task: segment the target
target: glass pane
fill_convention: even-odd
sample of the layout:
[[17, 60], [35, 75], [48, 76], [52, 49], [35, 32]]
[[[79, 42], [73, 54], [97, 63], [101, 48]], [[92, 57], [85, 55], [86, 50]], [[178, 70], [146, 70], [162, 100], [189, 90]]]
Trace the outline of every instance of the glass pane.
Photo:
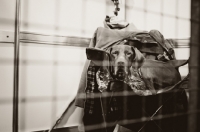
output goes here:
[[96, 29], [98, 27], [103, 25], [103, 20], [105, 19], [106, 15], [105, 16], [106, 10], [106, 6], [105, 1], [101, 2], [103, 1], [91, 0], [87, 0], [83, 9], [84, 13], [83, 14], [83, 25], [82, 27], [84, 31], [90, 31], [91, 33], [91, 37], [92, 35], [92, 34]]
[[12, 130], [12, 109], [13, 107], [11, 101], [10, 103], [6, 102], [5, 104], [1, 103], [0, 108], [1, 119], [0, 124], [0, 131], [3, 132], [11, 132]]
[[146, 24], [145, 19], [145, 13], [143, 11], [139, 11], [139, 10], [134, 9], [132, 10], [128, 10], [127, 13], [127, 21], [134, 24], [136, 27], [137, 28], [143, 30], [145, 29], [145, 22]]
[[147, 27], [146, 30], [148, 31], [154, 29], [161, 31], [161, 16], [156, 14], [148, 13], [146, 15], [146, 23]]
[[178, 8], [177, 6], [178, 10], [178, 16], [181, 17], [185, 18], [190, 19], [191, 11], [190, 9], [191, 5], [191, 0], [178, 0]]
[[0, 102], [2, 98], [4, 100], [12, 100], [13, 92], [13, 77], [14, 65], [13, 67], [14, 61], [14, 45], [10, 44], [2, 43], [0, 43], [0, 88]]
[[177, 4], [176, 6], [177, 2], [176, 1], [178, 0], [163, 0], [163, 12], [164, 14], [168, 14], [171, 15], [176, 16], [176, 10]]
[[24, 132], [31, 131], [40, 130], [44, 130], [49, 129], [52, 123], [52, 102], [50, 101], [41, 101], [39, 102], [28, 102], [27, 104], [23, 104], [25, 105], [24, 110], [25, 122], [24, 121], [25, 125]]
[[15, 23], [14, 25], [15, 11], [15, 0], [1, 0], [0, 3], [1, 1], [0, 8], [0, 28], [1, 30], [10, 31], [14, 31], [14, 27]]
[[22, 18], [22, 23], [21, 30], [24, 31], [38, 32], [45, 33], [53, 33], [53, 32], [55, 29], [55, 21], [56, 23], [55, 15], [57, 15], [55, 5], [56, 5], [55, 0], [27, 0], [29, 1], [24, 0], [21, 8], [22, 8], [21, 14]]
[[163, 19], [163, 28], [162, 26], [163, 30], [163, 34], [165, 38], [176, 38], [176, 34], [177, 30], [176, 25], [176, 18], [164, 16]]
[[[84, 11], [83, 10], [84, 8], [82, 4], [83, 4], [83, 1], [77, 0], [70, 1], [70, 3], [69, 5], [69, 1], [63, 0], [59, 0], [57, 4], [57, 10], [56, 18], [58, 19], [55, 26], [58, 26], [57, 32], [60, 34], [64, 35], [79, 35], [81, 31], [81, 27], [83, 27], [83, 19], [84, 21], [83, 15]], [[77, 31], [77, 34], [76, 33]]]
[[134, 3], [130, 5], [134, 5], [133, 6], [133, 7], [140, 8], [144, 8], [144, 0], [136, 0], [129, 0], [129, 3], [132, 3], [132, 2], [133, 1], [133, 2]]
[[179, 19], [178, 22], [177, 26], [178, 24], [178, 36], [176, 37], [181, 38], [189, 38], [190, 36], [190, 29], [191, 31], [190, 26], [190, 21], [186, 20]]
[[156, 12], [160, 13], [161, 11], [161, 0], [146, 0], [146, 5], [147, 3], [146, 7], [147, 5], [147, 10], [150, 11]]

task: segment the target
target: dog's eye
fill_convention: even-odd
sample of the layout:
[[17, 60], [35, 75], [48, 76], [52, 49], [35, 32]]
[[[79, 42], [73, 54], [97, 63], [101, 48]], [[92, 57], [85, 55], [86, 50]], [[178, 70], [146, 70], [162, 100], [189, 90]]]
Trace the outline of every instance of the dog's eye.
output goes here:
[[116, 51], [112, 52], [113, 55], [117, 55], [118, 53], [118, 51]]
[[129, 52], [125, 54], [127, 54], [129, 56], [133, 54]]

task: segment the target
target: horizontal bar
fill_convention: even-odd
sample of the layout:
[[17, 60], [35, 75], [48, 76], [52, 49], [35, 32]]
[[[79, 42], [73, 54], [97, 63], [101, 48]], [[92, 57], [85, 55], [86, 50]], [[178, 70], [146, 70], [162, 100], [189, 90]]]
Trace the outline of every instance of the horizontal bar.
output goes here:
[[[54, 45], [72, 46], [81, 47], [88, 47], [91, 39], [90, 38], [76, 37], [72, 36], [68, 36], [50, 35], [42, 34], [27, 32], [20, 32], [20, 42], [27, 43], [43, 44]], [[14, 32], [6, 31], [0, 31], [0, 43], [14, 43]]]
[[[29, 103], [44, 102], [59, 101], [64, 101], [70, 99], [71, 99], [72, 95], [66, 95], [64, 96], [45, 96], [29, 97], [20, 97], [19, 102], [20, 103]], [[0, 104], [9, 104], [13, 102], [12, 97], [9, 98], [9, 97], [1, 99], [0, 100]]]
[[[86, 60], [80, 61], [74, 61], [70, 60], [70, 61], [63, 60], [57, 61], [59, 60], [34, 60], [20, 59], [20, 63], [21, 67], [23, 65], [69, 65], [67, 66], [71, 65], [69, 66], [73, 65], [77, 65], [75, 66], [80, 65], [78, 66], [84, 65], [84, 61]], [[2, 59], [4, 58], [0, 58], [0, 64], [3, 65], [3, 64], [8, 65], [13, 65], [13, 59], [8, 58]], [[86, 58], [86, 55], [85, 56]]]
[[90, 38], [76, 37], [70, 36], [66, 36], [50, 35], [38, 34], [27, 32], [21, 32], [21, 37], [20, 41], [24, 43], [28, 43], [45, 44], [56, 45], [73, 46], [84, 47], [88, 47], [90, 42]]
[[[43, 34], [28, 32], [20, 32], [20, 42], [25, 43], [43, 44], [48, 45], [58, 45], [67, 46], [84, 47], [88, 47], [90, 42], [91, 38], [78, 37], [72, 36], [67, 36], [51, 35]], [[0, 43], [14, 43], [14, 32], [6, 31], [0, 31]], [[171, 38], [174, 40], [179, 44], [174, 46], [176, 47], [174, 48], [187, 48], [189, 47], [189, 43], [190, 39], [189, 37], [187, 38]]]

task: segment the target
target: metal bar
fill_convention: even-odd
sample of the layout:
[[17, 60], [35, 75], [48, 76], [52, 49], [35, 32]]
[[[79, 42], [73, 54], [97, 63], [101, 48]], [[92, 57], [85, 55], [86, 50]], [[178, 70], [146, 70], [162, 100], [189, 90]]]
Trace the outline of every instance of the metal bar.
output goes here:
[[13, 93], [13, 132], [18, 132], [18, 100], [19, 96], [18, 98], [19, 86], [19, 52], [20, 36], [20, 0], [16, 0], [15, 18], [15, 23], [14, 44], [15, 44], [14, 47], [14, 76]]
[[[64, 36], [54, 35], [42, 34], [30, 32], [20, 32], [20, 42], [25, 43], [41, 44], [50, 45], [68, 46], [81, 47], [88, 47], [91, 40], [91, 38], [78, 37], [70, 36]], [[0, 43], [7, 43], [11, 44], [14, 43], [14, 33], [9, 31], [0, 31]], [[175, 48], [189, 48], [189, 43], [190, 37], [188, 38], [165, 38], [167, 39], [171, 39], [177, 42], [179, 44], [175, 45]]]
[[[191, 0], [191, 33], [190, 56], [189, 69], [190, 73], [189, 94], [189, 113], [190, 111], [199, 110], [200, 108], [199, 104], [200, 94], [200, 82], [199, 84], [200, 76], [200, 72], [199, 68], [200, 62], [200, 38], [199, 40], [200, 32], [200, 1], [198, 0]], [[200, 114], [198, 113], [191, 113], [188, 117], [188, 132], [196, 132], [200, 131], [200, 125], [199, 127], [200, 121], [199, 123]]]

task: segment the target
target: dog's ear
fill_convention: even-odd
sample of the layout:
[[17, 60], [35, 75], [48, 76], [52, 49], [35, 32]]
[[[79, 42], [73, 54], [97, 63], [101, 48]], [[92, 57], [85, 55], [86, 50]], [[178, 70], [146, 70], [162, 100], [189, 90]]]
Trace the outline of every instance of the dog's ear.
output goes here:
[[105, 51], [111, 55], [112, 49], [112, 47], [109, 48]]
[[134, 46], [132, 50], [134, 51], [135, 55], [134, 59], [133, 60], [132, 66], [134, 69], [138, 69], [139, 68], [143, 65], [145, 59], [144, 55], [136, 48]]

